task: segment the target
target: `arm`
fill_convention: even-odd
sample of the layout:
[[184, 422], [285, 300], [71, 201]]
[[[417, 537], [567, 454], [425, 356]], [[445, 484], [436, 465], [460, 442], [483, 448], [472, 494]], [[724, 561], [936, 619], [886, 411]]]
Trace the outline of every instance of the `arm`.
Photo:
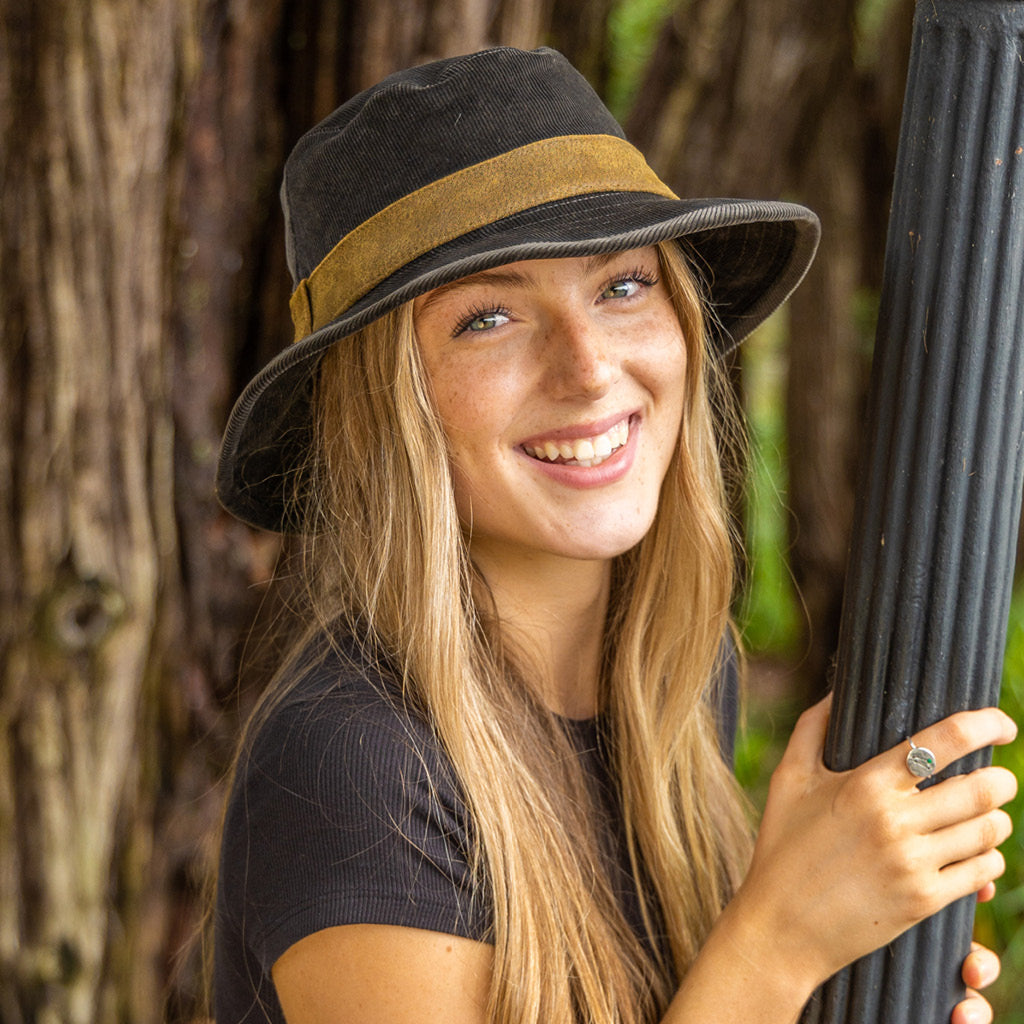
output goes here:
[[[1000, 768], [986, 768], [919, 791], [904, 764], [906, 747], [893, 749], [851, 772], [832, 773], [820, 761], [828, 710], [826, 701], [802, 716], [774, 780], [750, 871], [732, 903], [725, 909], [666, 1014], [664, 1024], [715, 1024], [735, 1017], [756, 1024], [792, 1024], [815, 988], [840, 967], [880, 946], [955, 899], [982, 889], [1003, 871], [1002, 857], [994, 848], [1010, 834], [1009, 818], [997, 808], [1015, 793], [1014, 776]], [[275, 963], [273, 977], [290, 1024], [354, 1024], [358, 1022], [486, 1024], [486, 995], [491, 969], [490, 946], [433, 932], [383, 926], [348, 926], [321, 931], [295, 944]], [[941, 766], [989, 744], [1010, 742], [1016, 730], [1004, 714], [992, 709], [955, 715], [915, 737], [935, 752]], [[979, 953], [964, 968], [980, 985], [992, 964]], [[955, 1013], [964, 1021], [965, 1003]]]
[[[492, 948], [485, 944], [429, 931], [390, 926], [362, 925], [326, 929], [297, 942], [275, 964], [272, 977], [289, 1024], [420, 1024], [431, 1021], [459, 1024], [486, 1024], [487, 995], [492, 966]], [[747, 949], [725, 946], [720, 931], [711, 941], [721, 944], [735, 978], [741, 978], [738, 990], [745, 1019], [757, 1020], [750, 1007], [750, 995], [776, 1019], [796, 1020], [802, 1007], [800, 983], [791, 986], [784, 972], [774, 973], [753, 961]], [[698, 1001], [705, 1003], [707, 1019], [713, 1020], [729, 1002], [718, 978], [694, 971], [667, 1015], [666, 1023], [691, 1012]], [[1000, 965], [993, 953], [977, 947], [964, 965], [964, 983], [981, 988], [996, 979]], [[987, 1002], [975, 994], [956, 1010], [961, 1015], [970, 1003], [980, 1015], [974, 1018], [954, 1015], [954, 1024], [981, 1024], [992, 1019]], [[704, 967], [715, 958], [710, 942], [704, 952]]]
[[[1000, 807], [1016, 793], [1016, 780], [1004, 768], [984, 768], [919, 791], [905, 765], [906, 743], [850, 772], [834, 773], [825, 768], [821, 757], [828, 714], [827, 699], [802, 716], [773, 780], [750, 871], [732, 903], [725, 909], [666, 1017], [666, 1022], [729, 1019], [730, 1012], [764, 1024], [794, 1021], [814, 989], [843, 966], [889, 942], [904, 931], [960, 897], [985, 890], [1005, 867], [995, 847], [1009, 836], [1013, 824]], [[940, 768], [986, 745], [1011, 742], [1017, 732], [1012, 722], [998, 710], [959, 713], [922, 731], [915, 739], [935, 752]], [[980, 953], [964, 964], [968, 982], [980, 985], [991, 979], [992, 962]], [[962, 1003], [953, 1016], [963, 1021], [967, 1006]]]
[[297, 942], [273, 966], [273, 979], [279, 999], [289, 1024], [425, 1024], [486, 1024], [486, 1006], [492, 966], [492, 946], [473, 940], [414, 928], [380, 925], [349, 925], [322, 930]]

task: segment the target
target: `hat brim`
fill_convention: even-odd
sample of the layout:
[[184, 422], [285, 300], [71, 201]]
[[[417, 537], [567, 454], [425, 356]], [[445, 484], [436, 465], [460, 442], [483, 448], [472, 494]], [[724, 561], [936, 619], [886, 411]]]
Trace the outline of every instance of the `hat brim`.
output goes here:
[[643, 247], [674, 238], [683, 242], [694, 270], [702, 279], [713, 310], [713, 343], [721, 353], [730, 350], [774, 311], [798, 285], [813, 260], [820, 232], [817, 216], [796, 204], [730, 199], [677, 200], [645, 193], [609, 192], [564, 199], [519, 213], [438, 247], [401, 268], [351, 306], [342, 316], [289, 347], [272, 361], [248, 384], [233, 408], [224, 436], [217, 475], [217, 496], [227, 510], [249, 524], [278, 532], [296, 528], [287, 515], [291, 479], [310, 445], [309, 407], [316, 367], [327, 348], [418, 295], [478, 271], [521, 260], [601, 254]]

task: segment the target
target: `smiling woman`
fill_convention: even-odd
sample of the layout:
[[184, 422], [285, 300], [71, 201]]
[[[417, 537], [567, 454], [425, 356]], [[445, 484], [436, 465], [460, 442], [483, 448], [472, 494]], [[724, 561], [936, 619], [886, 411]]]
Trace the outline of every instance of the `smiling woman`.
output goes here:
[[[753, 854], [743, 801], [729, 769], [738, 675], [728, 616], [733, 574], [710, 394], [719, 356], [765, 318], [797, 284], [815, 251], [817, 221], [792, 204], [677, 199], [654, 175], [583, 80], [555, 52], [500, 49], [402, 71], [346, 104], [298, 143], [283, 184], [297, 341], [250, 382], [228, 422], [218, 475], [221, 501], [247, 522], [301, 534], [307, 621], [241, 743], [225, 818], [216, 911], [215, 999], [218, 1022], [513, 1024], [793, 1021], [818, 982], [951, 900], [988, 887], [998, 872], [1013, 776], [995, 767], [919, 791], [899, 749], [849, 773], [829, 774], [820, 763], [827, 703], [800, 721], [776, 779]], [[1006, 717], [992, 709], [954, 717], [914, 737], [941, 765], [1015, 733]], [[994, 961], [979, 952], [964, 973], [979, 983]], [[959, 1024], [987, 1006], [975, 996], [956, 1009]]]
[[539, 556], [605, 562], [637, 545], [653, 523], [663, 479], [676, 446], [682, 414], [686, 352], [678, 318], [660, 272], [657, 250], [650, 248], [593, 258], [537, 259], [508, 265], [499, 272], [485, 271], [414, 301], [414, 326], [425, 370], [449, 445], [455, 500], [460, 519], [471, 525], [467, 536], [472, 560], [489, 580], [525, 559], [534, 573]]

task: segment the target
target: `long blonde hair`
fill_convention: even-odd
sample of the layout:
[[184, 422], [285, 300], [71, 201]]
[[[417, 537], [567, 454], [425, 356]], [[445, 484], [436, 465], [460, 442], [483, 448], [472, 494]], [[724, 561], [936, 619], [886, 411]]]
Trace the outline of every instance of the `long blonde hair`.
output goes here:
[[312, 623], [307, 633], [345, 626], [364, 635], [398, 667], [406, 694], [425, 714], [454, 766], [474, 823], [474, 869], [493, 897], [494, 970], [489, 1019], [498, 1024], [638, 1024], [658, 1019], [745, 868], [750, 832], [741, 797], [721, 756], [708, 695], [728, 623], [733, 574], [731, 550], [706, 375], [704, 305], [677, 245], [659, 246], [661, 263], [688, 346], [686, 403], [680, 439], [662, 490], [657, 520], [642, 543], [615, 561], [602, 690], [603, 726], [619, 785], [631, 864], [650, 941], [643, 944], [626, 921], [608, 877], [586, 780], [563, 725], [534, 694], [527, 670], [483, 599], [456, 511], [445, 438], [418, 355], [409, 304], [334, 347], [324, 359], [315, 401], [317, 438], [298, 503], [305, 518], [304, 563]]

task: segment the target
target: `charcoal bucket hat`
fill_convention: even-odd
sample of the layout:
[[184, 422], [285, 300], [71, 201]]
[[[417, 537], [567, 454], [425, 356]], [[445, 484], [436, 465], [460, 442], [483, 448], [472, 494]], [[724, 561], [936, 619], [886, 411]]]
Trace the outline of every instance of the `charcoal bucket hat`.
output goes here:
[[584, 79], [557, 51], [498, 48], [397, 72], [344, 104], [300, 140], [287, 161], [281, 193], [285, 213], [287, 258], [296, 288], [290, 301], [296, 339], [249, 383], [232, 410], [222, 443], [216, 490], [224, 507], [248, 523], [280, 532], [300, 527], [288, 507], [294, 479], [311, 442], [310, 401], [320, 359], [330, 346], [419, 294], [482, 269], [524, 259], [604, 254], [678, 238], [707, 292], [716, 320], [714, 343], [722, 351], [732, 347], [780, 305], [800, 281], [812, 259], [820, 233], [816, 215], [794, 204], [726, 199], [679, 199], [659, 180]]

